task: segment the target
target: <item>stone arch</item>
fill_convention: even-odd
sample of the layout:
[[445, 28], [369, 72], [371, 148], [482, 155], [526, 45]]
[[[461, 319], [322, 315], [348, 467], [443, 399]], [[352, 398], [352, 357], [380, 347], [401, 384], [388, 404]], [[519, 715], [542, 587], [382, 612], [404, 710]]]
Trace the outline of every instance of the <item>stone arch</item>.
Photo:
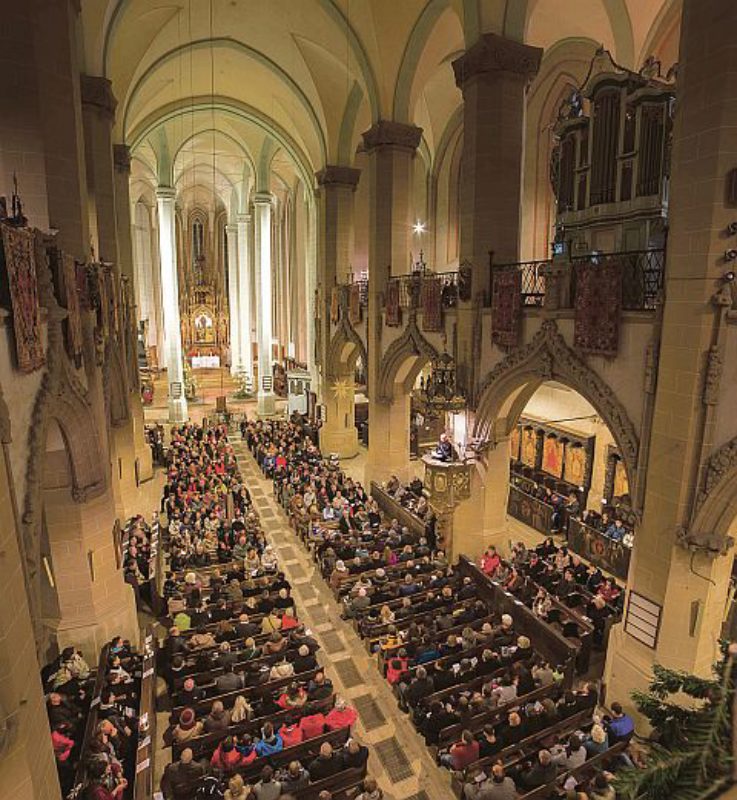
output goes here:
[[343, 314], [336, 330], [331, 339], [328, 350], [327, 357], [326, 373], [328, 377], [336, 377], [347, 372], [353, 372], [360, 357], [364, 365], [368, 365], [367, 351], [363, 341], [350, 323]]
[[124, 425], [130, 419], [130, 408], [125, 369], [120, 350], [124, 343], [111, 340], [108, 344], [104, 367], [104, 382], [108, 406], [108, 412], [111, 426], [118, 428]]
[[577, 391], [594, 407], [609, 428], [622, 456], [633, 497], [637, 497], [636, 484], [639, 443], [636, 430], [621, 402], [611, 387], [568, 346], [553, 320], [546, 320], [530, 342], [509, 354], [487, 374], [479, 389], [474, 432], [474, 436], [494, 440], [507, 436], [533, 393], [545, 381], [556, 380]]
[[379, 370], [379, 379], [377, 383], [379, 402], [391, 402], [394, 397], [394, 385], [398, 380], [403, 384], [405, 393], [409, 393], [418, 375], [425, 364], [439, 356], [438, 352], [433, 346], [422, 334], [417, 326], [416, 319], [413, 314], [402, 335], [389, 346], [382, 359]]
[[716, 537], [720, 550], [732, 545], [728, 535], [734, 535], [737, 528], [737, 437], [734, 437], [712, 453], [704, 466], [694, 507], [693, 522], [690, 528], [696, 536], [706, 535]]

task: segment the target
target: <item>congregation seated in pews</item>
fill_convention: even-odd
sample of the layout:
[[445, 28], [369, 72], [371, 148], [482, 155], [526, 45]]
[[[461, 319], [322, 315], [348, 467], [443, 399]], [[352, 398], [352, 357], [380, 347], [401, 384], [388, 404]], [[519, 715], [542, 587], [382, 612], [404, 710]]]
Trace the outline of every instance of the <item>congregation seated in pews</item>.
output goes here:
[[60, 656], [42, 670], [42, 680], [47, 693], [47, 708], [52, 740], [63, 796], [86, 797], [95, 800], [131, 798], [136, 768], [136, 754], [139, 730], [138, 719], [141, 703], [141, 656], [122, 637], [116, 637], [102, 648], [96, 673], [92, 672], [79, 651], [72, 647], [65, 648]]

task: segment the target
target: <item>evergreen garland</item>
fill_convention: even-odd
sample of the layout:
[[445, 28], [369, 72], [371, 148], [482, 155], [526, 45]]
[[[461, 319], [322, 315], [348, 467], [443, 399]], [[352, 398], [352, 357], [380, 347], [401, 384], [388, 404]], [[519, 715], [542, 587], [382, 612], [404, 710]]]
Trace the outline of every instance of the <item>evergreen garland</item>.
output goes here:
[[[619, 799], [624, 800], [702, 800], [714, 797], [732, 782], [732, 709], [734, 698], [734, 658], [737, 653], [723, 648], [723, 658], [713, 667], [714, 679], [704, 679], [676, 670], [669, 670], [659, 665], [654, 666], [654, 676], [647, 692], [633, 692], [632, 696], [638, 708], [648, 719], [657, 733], [659, 740], [651, 745], [646, 767], [642, 769], [625, 769], [618, 772], [614, 784]], [[695, 700], [689, 709], [668, 699], [679, 692]]]

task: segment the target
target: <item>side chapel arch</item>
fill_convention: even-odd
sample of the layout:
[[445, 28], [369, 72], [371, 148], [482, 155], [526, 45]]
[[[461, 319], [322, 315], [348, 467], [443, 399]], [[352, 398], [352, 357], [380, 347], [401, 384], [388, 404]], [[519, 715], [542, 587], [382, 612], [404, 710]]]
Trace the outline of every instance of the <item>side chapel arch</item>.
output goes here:
[[477, 394], [478, 399], [473, 436], [495, 440], [508, 436], [528, 401], [540, 385], [546, 381], [556, 380], [581, 394], [598, 412], [611, 432], [622, 457], [633, 498], [637, 496], [635, 491], [639, 442], [635, 428], [621, 402], [611, 388], [568, 346], [553, 320], [546, 320], [530, 342], [511, 353], [494, 367], [484, 379]]
[[358, 334], [345, 316], [341, 314], [341, 320], [331, 339], [327, 354], [326, 377], [333, 378], [348, 373], [353, 373], [359, 358], [364, 365], [368, 363], [366, 346]]

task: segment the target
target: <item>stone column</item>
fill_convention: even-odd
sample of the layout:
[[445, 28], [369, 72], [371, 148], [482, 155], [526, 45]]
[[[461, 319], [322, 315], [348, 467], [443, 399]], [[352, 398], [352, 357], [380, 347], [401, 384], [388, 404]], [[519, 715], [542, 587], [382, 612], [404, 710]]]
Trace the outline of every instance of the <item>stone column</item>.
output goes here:
[[48, 724], [40, 675], [41, 666], [36, 654], [34, 631], [28, 592], [32, 590], [27, 581], [23, 554], [20, 544], [23, 540], [18, 520], [18, 509], [10, 467], [11, 461], [10, 448], [11, 434], [8, 411], [0, 392], [0, 553], [0, 579], [3, 587], [5, 612], [0, 618], [0, 639], [4, 644], [0, 649], [0, 702], [13, 727], [12, 743], [0, 761], [0, 784], [6, 797], [54, 800], [61, 795], [50, 737], [42, 734]]
[[379, 398], [378, 387], [382, 351], [382, 302], [387, 281], [391, 274], [405, 274], [409, 269], [412, 216], [410, 206], [413, 157], [420, 142], [422, 130], [414, 126], [381, 119], [362, 136], [368, 156], [369, 204], [369, 269], [368, 366], [368, 389], [370, 401], [369, 424], [369, 457], [367, 467], [369, 479], [382, 480], [390, 473], [407, 474], [409, 458], [409, 396]]
[[275, 396], [273, 390], [272, 361], [272, 342], [273, 334], [272, 327], [271, 216], [273, 197], [269, 192], [257, 192], [253, 197], [254, 207], [256, 269], [256, 288], [259, 299], [259, 321], [257, 334], [258, 348], [258, 381], [257, 406], [259, 415], [267, 416], [275, 414]]
[[360, 176], [360, 170], [348, 167], [332, 165], [327, 167], [316, 174], [318, 186], [318, 282], [321, 305], [319, 319], [320, 364], [321, 372], [320, 396], [326, 407], [326, 417], [320, 432], [320, 442], [323, 452], [336, 453], [342, 458], [354, 457], [358, 451], [358, 440], [355, 425], [355, 389], [352, 371], [343, 364], [328, 364], [328, 355], [332, 333], [330, 315], [332, 289], [340, 280], [344, 280], [351, 262], [353, 238], [353, 195]]
[[124, 144], [113, 144], [113, 151], [115, 208], [118, 251], [118, 260], [120, 268], [120, 274], [128, 278], [135, 298], [135, 272], [133, 258], [133, 250], [130, 193], [130, 148]]
[[238, 226], [233, 224], [227, 224], [225, 228], [227, 240], [228, 260], [228, 298], [230, 327], [229, 331], [230, 343], [230, 370], [232, 375], [236, 374], [241, 368], [242, 358], [240, 350], [241, 334], [240, 336], [241, 314], [239, 299], [239, 268]]
[[169, 422], [178, 423], [185, 421], [188, 417], [187, 402], [184, 393], [184, 377], [182, 351], [175, 225], [175, 190], [169, 187], [159, 186], [156, 193], [158, 212], [159, 245], [163, 309], [165, 360], [167, 370]]
[[[673, 134], [669, 235], [665, 276], [666, 282], [661, 345], [642, 522], [635, 534], [624, 626], [618, 626], [610, 639], [605, 677], [608, 700], [630, 704], [629, 692], [648, 683], [653, 663], [706, 676], [719, 651], [717, 647], [734, 551], [725, 535], [736, 526], [733, 518], [716, 519], [724, 525], [704, 523], [709, 497], [701, 508], [695, 503], [705, 488], [706, 463], [733, 429], [734, 398], [720, 387], [724, 343], [718, 340], [731, 299], [717, 290], [724, 271], [725, 231], [736, 215], [725, 201], [725, 180], [735, 164], [737, 129], [733, 123], [737, 97], [736, 81], [715, 79], [714, 64], [733, 64], [737, 53], [734, 31], [737, 24], [737, 5], [730, 0], [684, 0], [681, 28], [678, 105]], [[644, 601], [654, 605], [654, 620], [661, 607], [656, 643], [652, 648], [625, 631], [627, 614]], [[688, 548], [676, 543], [682, 535]], [[722, 509], [714, 517], [728, 516]], [[728, 556], [718, 554], [723, 546]]]
[[251, 333], [253, 325], [251, 299], [251, 288], [253, 281], [253, 274], [251, 254], [251, 240], [253, 236], [253, 226], [250, 214], [238, 214], [237, 222], [238, 262], [237, 266], [239, 301], [239, 365], [252, 380], [254, 375], [252, 342]]
[[99, 260], [113, 263], [119, 275], [119, 264], [112, 141], [112, 129], [115, 119], [115, 109], [117, 104], [112, 92], [111, 82], [106, 78], [81, 74], [81, 94], [83, 114], [90, 227], [93, 248]]
[[[538, 70], [543, 51], [487, 32], [465, 54], [453, 62], [456, 82], [463, 94], [463, 152], [460, 182], [460, 261], [472, 264], [472, 298], [483, 292], [489, 297], [490, 288], [489, 251], [493, 251], [496, 263], [513, 262], [519, 260], [519, 240], [521, 228], [521, 195], [525, 124], [525, 95], [527, 86]], [[475, 367], [479, 354], [473, 352], [473, 315], [471, 302], [461, 302], [457, 308], [459, 383], [470, 393], [476, 381]]]

